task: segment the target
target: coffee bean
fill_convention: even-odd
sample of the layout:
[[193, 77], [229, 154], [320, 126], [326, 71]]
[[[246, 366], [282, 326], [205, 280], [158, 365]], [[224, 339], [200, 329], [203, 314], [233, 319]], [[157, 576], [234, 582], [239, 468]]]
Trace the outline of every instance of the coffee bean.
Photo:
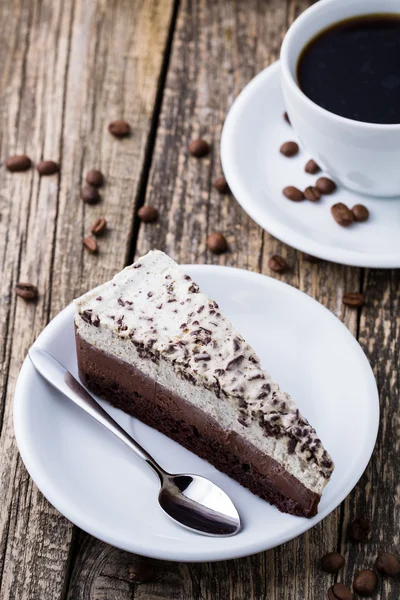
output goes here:
[[352, 212], [345, 204], [341, 203], [335, 203], [331, 208], [331, 212], [334, 218], [338, 224], [344, 227], [350, 226], [354, 221], [354, 216]]
[[283, 189], [283, 193], [288, 199], [293, 201], [295, 202], [299, 202], [304, 200], [304, 195], [302, 191], [297, 188], [293, 186], [288, 186]]
[[283, 116], [285, 121], [290, 125], [291, 125], [290, 119], [287, 112], [284, 112]]
[[104, 183], [104, 177], [101, 171], [97, 170], [90, 170], [86, 175], [86, 182], [92, 186], [97, 187], [101, 187]]
[[376, 559], [375, 566], [378, 571], [390, 577], [396, 577], [400, 575], [400, 562], [397, 557], [392, 554], [388, 552], [381, 552]]
[[102, 217], [96, 220], [92, 225], [90, 229], [91, 233], [97, 236], [101, 235], [104, 231], [107, 225], [106, 219]]
[[320, 200], [321, 196], [321, 193], [317, 187], [312, 186], [308, 186], [304, 191], [304, 195], [306, 199], [311, 201], [314, 202]]
[[377, 576], [375, 572], [369, 569], [363, 569], [358, 572], [355, 577], [353, 581], [353, 588], [356, 593], [362, 596], [371, 596], [374, 592], [376, 588], [377, 582]]
[[196, 139], [191, 142], [188, 149], [189, 149], [189, 153], [193, 156], [197, 158], [201, 158], [205, 156], [209, 153], [210, 149], [210, 144], [209, 146], [208, 142], [203, 139]]
[[31, 168], [32, 164], [31, 160], [28, 156], [24, 155], [16, 155], [10, 157], [5, 161], [5, 165], [8, 171], [13, 172], [25, 171]]
[[282, 273], [288, 270], [288, 265], [286, 259], [279, 255], [273, 255], [273, 256], [269, 258], [268, 263], [269, 268], [275, 272], [280, 273]]
[[38, 171], [41, 176], [53, 175], [59, 171], [59, 164], [51, 160], [48, 160], [44, 161], [40, 161], [36, 166], [37, 171]]
[[305, 172], [309, 173], [310, 174], [315, 174], [320, 171], [320, 168], [318, 164], [312, 159], [311, 159], [306, 163], [305, 168]]
[[97, 253], [98, 249], [97, 243], [95, 239], [89, 236], [88, 236], [83, 239], [83, 244], [88, 252], [92, 254], [93, 254]]
[[147, 205], [145, 205], [140, 208], [137, 213], [138, 218], [143, 222], [147, 223], [154, 222], [158, 220], [159, 214], [158, 210], [154, 207]]
[[331, 552], [324, 555], [321, 560], [321, 567], [325, 572], [330, 573], [336, 573], [344, 566], [345, 562], [344, 558], [337, 552]]
[[38, 291], [37, 287], [32, 284], [28, 283], [19, 282], [15, 287], [15, 294], [25, 300], [30, 301], [36, 300], [38, 297]]
[[346, 292], [343, 294], [342, 301], [344, 305], [351, 307], [359, 307], [363, 306], [364, 302], [364, 298], [362, 294], [357, 292]]
[[349, 588], [345, 585], [341, 583], [335, 583], [328, 591], [328, 600], [353, 600], [353, 595]]
[[297, 154], [299, 150], [299, 147], [297, 143], [292, 141], [288, 141], [284, 143], [283, 143], [281, 147], [280, 146], [280, 151], [283, 155], [287, 157], [291, 157]]
[[133, 564], [129, 570], [130, 580], [134, 582], [143, 583], [149, 582], [155, 579], [155, 569], [149, 564], [142, 563], [140, 564]]
[[116, 120], [112, 122], [111, 122], [108, 127], [109, 132], [114, 136], [118, 138], [126, 137], [126, 136], [130, 135], [131, 131], [131, 129], [130, 124], [123, 120]]
[[228, 194], [230, 193], [230, 189], [228, 184], [224, 176], [222, 176], [215, 179], [214, 183], [214, 187], [222, 194]]
[[306, 253], [303, 253], [303, 259], [311, 263], [316, 263], [320, 262], [320, 259], [314, 256], [310, 255]]
[[222, 233], [218, 232], [213, 232], [208, 235], [207, 241], [207, 248], [215, 254], [220, 254], [226, 252], [228, 248], [228, 244], [226, 238]]
[[355, 221], [360, 222], [364, 222], [368, 220], [369, 216], [369, 210], [364, 205], [358, 204], [351, 209], [354, 216]]
[[81, 196], [83, 201], [88, 204], [94, 204], [98, 203], [101, 199], [100, 193], [99, 192], [97, 188], [91, 185], [86, 185], [81, 191]]
[[321, 177], [319, 178], [318, 178], [315, 185], [319, 189], [322, 194], [326, 194], [327, 195], [332, 193], [336, 190], [336, 186], [335, 182], [330, 179], [326, 177]]
[[350, 540], [354, 542], [366, 542], [369, 536], [371, 529], [371, 522], [369, 518], [364, 516], [362, 516], [354, 519], [348, 526], [347, 531], [347, 535]]

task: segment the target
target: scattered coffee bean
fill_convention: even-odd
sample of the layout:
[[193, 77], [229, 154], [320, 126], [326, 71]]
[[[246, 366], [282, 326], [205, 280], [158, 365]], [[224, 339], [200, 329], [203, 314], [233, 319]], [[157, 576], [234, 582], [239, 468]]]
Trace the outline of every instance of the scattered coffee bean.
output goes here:
[[275, 272], [280, 273], [282, 273], [288, 270], [288, 265], [286, 259], [279, 255], [273, 255], [273, 256], [269, 258], [268, 263], [269, 268]]
[[285, 121], [290, 125], [291, 125], [290, 119], [287, 112], [284, 112], [283, 116]]
[[112, 122], [111, 122], [108, 127], [109, 132], [114, 136], [118, 138], [126, 137], [126, 136], [130, 135], [131, 131], [131, 129], [130, 124], [123, 120], [116, 120]]
[[377, 582], [377, 576], [375, 572], [369, 569], [363, 569], [358, 572], [355, 577], [353, 581], [353, 588], [356, 593], [362, 596], [371, 596], [374, 592], [376, 588]]
[[302, 191], [297, 188], [293, 186], [288, 186], [283, 189], [283, 193], [288, 199], [293, 201], [295, 202], [299, 202], [304, 200], [304, 195]]
[[210, 150], [210, 146], [206, 140], [202, 139], [196, 139], [191, 142], [188, 149], [189, 149], [189, 153], [193, 156], [197, 158], [201, 158], [207, 155], [209, 155], [208, 154]]
[[297, 154], [299, 150], [299, 147], [297, 143], [292, 141], [288, 141], [284, 143], [283, 143], [281, 147], [280, 146], [280, 151], [283, 155], [287, 157], [291, 157]]
[[328, 600], [353, 600], [353, 595], [349, 588], [345, 585], [341, 583], [337, 583], [331, 587], [328, 591]]
[[368, 220], [369, 216], [369, 210], [364, 205], [358, 204], [351, 209], [354, 216], [355, 221], [360, 222], [364, 222]]
[[92, 254], [93, 254], [97, 253], [98, 249], [97, 243], [95, 239], [92, 237], [88, 236], [83, 239], [83, 244], [88, 252]]
[[90, 170], [86, 175], [86, 182], [92, 186], [97, 187], [101, 187], [104, 183], [104, 177], [101, 171], [97, 170]]
[[38, 291], [37, 287], [32, 284], [28, 283], [19, 282], [15, 287], [15, 294], [20, 297], [28, 301], [32, 301], [38, 299]]
[[315, 202], [321, 199], [321, 193], [319, 189], [317, 187], [313, 186], [308, 186], [304, 191], [304, 195], [306, 199]]
[[134, 582], [143, 583], [149, 582], [155, 579], [155, 569], [149, 564], [142, 563], [138, 564], [133, 564], [129, 570], [130, 572], [130, 580]]
[[218, 232], [213, 232], [208, 235], [207, 241], [207, 247], [212, 253], [216, 254], [220, 254], [226, 252], [228, 248], [228, 244], [225, 237], [222, 233]]
[[215, 179], [214, 183], [214, 187], [222, 194], [228, 194], [230, 193], [230, 189], [228, 184], [224, 176], [222, 176]]
[[143, 222], [148, 223], [157, 221], [159, 216], [159, 211], [154, 207], [147, 205], [145, 205], [140, 208], [139, 209], [137, 213], [138, 218]]
[[363, 306], [364, 302], [364, 298], [362, 294], [357, 292], [346, 292], [343, 294], [342, 301], [344, 305], [351, 307], [359, 307]]
[[31, 168], [32, 164], [31, 160], [28, 156], [24, 155], [16, 155], [10, 157], [5, 161], [5, 165], [8, 171], [13, 172], [25, 171]]
[[311, 159], [306, 163], [305, 168], [305, 172], [309, 173], [310, 174], [315, 174], [320, 171], [320, 168], [318, 164], [312, 159]]
[[53, 175], [59, 171], [59, 164], [51, 160], [48, 160], [44, 161], [40, 161], [36, 166], [37, 171], [38, 171], [41, 176]]
[[306, 253], [303, 253], [303, 257], [305, 261], [307, 261], [311, 263], [316, 263], [320, 262], [320, 259], [314, 256], [310, 255]]
[[101, 217], [96, 220], [92, 225], [90, 229], [91, 233], [97, 236], [101, 235], [104, 231], [106, 229], [107, 223], [105, 218]]
[[97, 188], [91, 185], [86, 185], [81, 191], [81, 196], [83, 201], [88, 204], [94, 204], [98, 203], [101, 199], [100, 193], [99, 192]]
[[336, 186], [335, 182], [330, 179], [326, 177], [321, 177], [319, 178], [318, 178], [315, 185], [319, 189], [322, 194], [326, 194], [327, 195], [332, 193], [336, 190]]
[[330, 573], [336, 573], [344, 566], [345, 562], [344, 557], [337, 552], [331, 552], [324, 555], [321, 560], [321, 567], [325, 572]]
[[338, 224], [344, 227], [350, 226], [354, 221], [354, 216], [352, 212], [345, 204], [341, 203], [335, 203], [331, 208], [331, 212], [334, 218]]
[[378, 556], [375, 563], [376, 569], [380, 572], [390, 577], [396, 577], [400, 575], [400, 562], [397, 557], [392, 554], [388, 552], [381, 552]]
[[371, 520], [367, 517], [363, 516], [355, 518], [348, 526], [347, 531], [347, 536], [351, 541], [356, 542], [366, 542], [369, 536], [371, 529]]

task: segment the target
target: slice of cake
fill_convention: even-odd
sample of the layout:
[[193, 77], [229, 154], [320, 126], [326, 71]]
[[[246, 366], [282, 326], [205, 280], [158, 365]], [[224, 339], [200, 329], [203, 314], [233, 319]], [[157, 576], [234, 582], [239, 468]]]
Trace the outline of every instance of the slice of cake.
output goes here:
[[152, 251], [109, 281], [76, 300], [76, 341], [80, 378], [88, 388], [120, 409], [162, 432], [209, 462], [282, 511], [308, 517], [316, 514], [321, 494], [332, 473], [333, 464], [316, 433], [288, 395], [282, 391], [261, 366], [259, 358], [220, 310], [216, 302], [209, 299], [172, 259], [160, 251]]

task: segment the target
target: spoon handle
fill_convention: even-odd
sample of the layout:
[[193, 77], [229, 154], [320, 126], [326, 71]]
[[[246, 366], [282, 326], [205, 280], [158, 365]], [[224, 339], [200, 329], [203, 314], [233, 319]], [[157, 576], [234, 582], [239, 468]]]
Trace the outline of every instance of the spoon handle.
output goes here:
[[100, 405], [72, 375], [69, 371], [62, 366], [58, 361], [44, 350], [34, 346], [29, 351], [29, 356], [36, 370], [52, 385], [122, 441], [139, 457], [147, 463], [156, 473], [162, 484], [165, 472], [145, 449], [126, 432]]

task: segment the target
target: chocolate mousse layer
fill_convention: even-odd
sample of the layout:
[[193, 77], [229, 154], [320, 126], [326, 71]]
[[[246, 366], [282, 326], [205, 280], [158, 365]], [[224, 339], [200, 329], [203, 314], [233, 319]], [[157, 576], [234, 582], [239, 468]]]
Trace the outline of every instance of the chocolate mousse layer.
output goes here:
[[281, 511], [300, 516], [313, 517], [317, 512], [320, 495], [310, 490], [272, 458], [262, 452], [235, 432], [227, 432], [212, 418], [182, 398], [168, 390], [133, 366], [96, 348], [87, 342], [76, 331], [76, 343], [80, 378], [90, 390], [107, 400], [114, 406], [161, 432], [212, 464], [218, 469], [236, 480], [255, 494], [273, 504]]

